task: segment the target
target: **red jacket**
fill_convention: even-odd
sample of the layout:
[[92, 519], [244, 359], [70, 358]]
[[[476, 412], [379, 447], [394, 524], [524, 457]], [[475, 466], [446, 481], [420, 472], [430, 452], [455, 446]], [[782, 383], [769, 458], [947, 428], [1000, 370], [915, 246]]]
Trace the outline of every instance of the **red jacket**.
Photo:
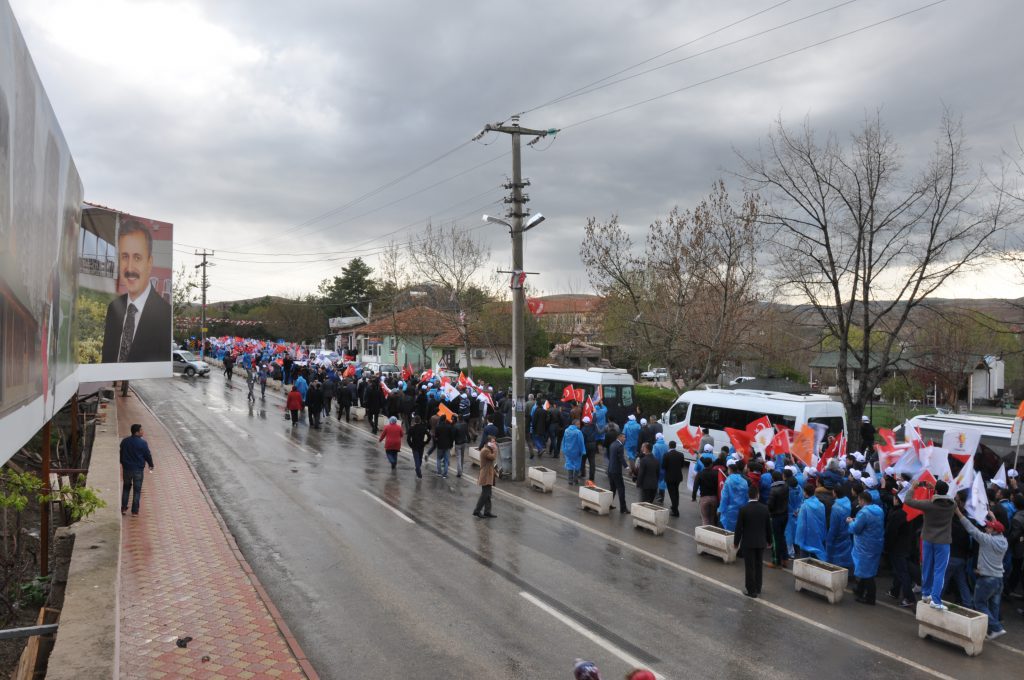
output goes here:
[[301, 393], [296, 389], [294, 389], [288, 393], [286, 400], [286, 408], [289, 410], [301, 410], [303, 407], [303, 402]]
[[386, 451], [396, 451], [400, 450], [402, 444], [404, 432], [402, 426], [397, 423], [384, 425], [379, 437], [379, 441], [384, 441], [384, 447]]

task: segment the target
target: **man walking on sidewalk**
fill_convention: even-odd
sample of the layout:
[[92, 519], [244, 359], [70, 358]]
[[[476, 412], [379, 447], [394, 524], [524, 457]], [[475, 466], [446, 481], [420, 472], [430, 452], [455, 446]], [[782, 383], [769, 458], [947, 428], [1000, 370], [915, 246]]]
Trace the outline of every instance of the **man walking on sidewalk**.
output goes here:
[[122, 467], [123, 482], [121, 504], [121, 515], [125, 514], [128, 508], [129, 495], [133, 488], [131, 512], [133, 516], [137, 516], [139, 511], [144, 469], [147, 465], [151, 471], [155, 468], [148, 445], [144, 438], [144, 433], [141, 424], [132, 424], [130, 429], [131, 435], [123, 439], [120, 444], [120, 463]]
[[738, 547], [743, 556], [745, 565], [745, 595], [755, 598], [761, 594], [764, 550], [770, 544], [771, 538], [770, 514], [767, 506], [759, 502], [759, 488], [750, 484], [748, 492], [748, 502], [739, 511], [734, 532], [734, 545]]

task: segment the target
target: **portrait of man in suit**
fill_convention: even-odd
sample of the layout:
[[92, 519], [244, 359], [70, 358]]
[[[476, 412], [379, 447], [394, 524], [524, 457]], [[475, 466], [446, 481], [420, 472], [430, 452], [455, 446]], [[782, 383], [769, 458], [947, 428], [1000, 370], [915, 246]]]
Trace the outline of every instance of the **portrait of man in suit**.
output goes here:
[[107, 308], [102, 353], [102, 362], [146, 362], [171, 361], [171, 306], [151, 285], [150, 276], [153, 266], [153, 241], [151, 231], [142, 223], [127, 217], [121, 220], [118, 238], [119, 281], [128, 292], [114, 299]]

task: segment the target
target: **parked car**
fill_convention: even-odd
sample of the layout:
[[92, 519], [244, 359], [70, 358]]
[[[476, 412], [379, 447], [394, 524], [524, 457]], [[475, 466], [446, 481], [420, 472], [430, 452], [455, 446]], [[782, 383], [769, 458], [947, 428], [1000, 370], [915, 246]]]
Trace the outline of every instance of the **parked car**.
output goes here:
[[642, 372], [640, 376], [642, 380], [655, 381], [667, 381], [669, 378], [669, 374], [666, 368], [655, 368], [650, 370]]
[[204, 376], [210, 374], [210, 367], [207, 363], [196, 358], [192, 352], [185, 350], [177, 349], [172, 351], [172, 364], [174, 373], [181, 373], [188, 377], [192, 377], [196, 375]]
[[752, 381], [757, 378], [753, 376], [740, 376], [728, 382], [732, 386], [741, 384], [745, 382]]

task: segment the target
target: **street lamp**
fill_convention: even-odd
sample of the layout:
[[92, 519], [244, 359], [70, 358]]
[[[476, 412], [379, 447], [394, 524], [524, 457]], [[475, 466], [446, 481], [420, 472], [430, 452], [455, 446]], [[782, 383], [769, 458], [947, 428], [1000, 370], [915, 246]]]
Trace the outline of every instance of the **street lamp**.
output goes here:
[[514, 215], [515, 226], [499, 218], [485, 214], [481, 216], [485, 223], [498, 224], [507, 227], [512, 238], [513, 256], [511, 286], [513, 294], [512, 317], [513, 392], [512, 397], [514, 411], [513, 426], [513, 479], [520, 480], [525, 479], [525, 444], [526, 430], [525, 397], [525, 344], [523, 319], [525, 304], [525, 296], [522, 283], [524, 274], [523, 255], [523, 233], [537, 226], [546, 219], [541, 213], [533, 214], [524, 224], [520, 215]]

